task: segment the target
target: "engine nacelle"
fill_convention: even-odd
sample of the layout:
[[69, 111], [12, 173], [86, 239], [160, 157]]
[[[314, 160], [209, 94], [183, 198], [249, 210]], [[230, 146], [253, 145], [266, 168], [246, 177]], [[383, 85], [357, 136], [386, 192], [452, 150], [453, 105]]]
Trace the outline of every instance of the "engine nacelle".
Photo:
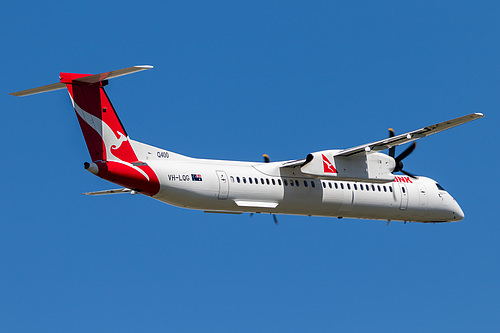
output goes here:
[[392, 173], [396, 164], [394, 158], [382, 153], [374, 152], [369, 152], [357, 154], [349, 156], [336, 156], [341, 150], [329, 150], [312, 153], [308, 155], [304, 164], [301, 168], [301, 171], [306, 174], [319, 177], [328, 177], [345, 180], [381, 182], [389, 182], [393, 181], [395, 177]]

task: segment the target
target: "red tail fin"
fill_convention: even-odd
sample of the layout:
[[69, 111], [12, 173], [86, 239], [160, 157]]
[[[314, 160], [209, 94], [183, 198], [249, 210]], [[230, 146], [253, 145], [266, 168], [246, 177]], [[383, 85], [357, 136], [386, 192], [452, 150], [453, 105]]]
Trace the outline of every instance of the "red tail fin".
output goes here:
[[97, 176], [132, 189], [137, 189], [151, 195], [157, 194], [159, 187], [158, 178], [152, 169], [143, 161], [139, 161], [131, 145], [126, 131], [121, 122], [104, 89], [107, 84], [107, 80], [103, 80], [103, 74], [94, 75], [67, 73], [60, 73], [60, 82], [66, 84], [92, 160], [98, 168]]
[[87, 83], [79, 82], [78, 79], [90, 76], [89, 75], [65, 73], [61, 73], [61, 82], [66, 84], [84, 136], [92, 161], [106, 161], [119, 160], [127, 162], [136, 162], [137, 158], [128, 140], [128, 136], [113, 107], [104, 89], [108, 81], [93, 83]]
[[102, 178], [134, 190], [137, 190], [149, 195], [153, 195], [159, 192], [159, 181], [154, 171], [143, 161], [139, 161], [131, 145], [129, 138], [112, 105], [104, 89], [109, 79], [151, 68], [153, 66], [137, 66], [94, 75], [86, 74], [60, 73], [60, 82], [53, 84], [21, 91], [11, 94], [17, 96], [24, 96], [61, 89], [67, 87], [91, 157], [95, 167], [90, 168], [89, 163], [89, 170]]

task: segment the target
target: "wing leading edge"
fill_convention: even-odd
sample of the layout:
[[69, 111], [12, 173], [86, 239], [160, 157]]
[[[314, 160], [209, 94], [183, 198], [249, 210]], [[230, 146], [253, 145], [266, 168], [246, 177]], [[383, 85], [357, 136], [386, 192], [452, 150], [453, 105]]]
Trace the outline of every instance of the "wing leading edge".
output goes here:
[[[348, 157], [356, 154], [369, 152], [371, 151], [375, 152], [384, 150], [389, 148], [408, 143], [427, 136], [449, 129], [468, 122], [484, 117], [483, 113], [473, 113], [468, 115], [442, 122], [392, 137], [347, 149], [339, 150], [333, 154], [336, 156], [343, 156]], [[292, 167], [303, 166], [309, 162], [307, 158], [303, 159], [284, 162], [280, 167]]]
[[410, 142], [457, 126], [483, 117], [485, 116], [481, 113], [473, 113], [468, 115], [432, 125], [392, 137], [355, 147], [342, 150], [335, 156], [350, 156], [361, 152], [380, 151]]

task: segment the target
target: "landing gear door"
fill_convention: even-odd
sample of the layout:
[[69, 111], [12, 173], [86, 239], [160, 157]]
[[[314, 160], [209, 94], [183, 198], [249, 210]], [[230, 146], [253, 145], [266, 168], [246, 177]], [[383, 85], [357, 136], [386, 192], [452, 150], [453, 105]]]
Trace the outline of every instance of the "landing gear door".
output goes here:
[[224, 171], [216, 170], [217, 175], [219, 184], [219, 188], [218, 199], [222, 200], [227, 199], [229, 191], [229, 184], [228, 180], [227, 175]]

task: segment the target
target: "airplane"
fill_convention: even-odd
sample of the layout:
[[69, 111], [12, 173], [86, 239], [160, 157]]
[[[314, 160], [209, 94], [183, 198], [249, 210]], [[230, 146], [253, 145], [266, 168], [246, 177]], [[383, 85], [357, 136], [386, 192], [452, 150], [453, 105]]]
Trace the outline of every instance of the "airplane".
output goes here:
[[[109, 79], [154, 68], [145, 64], [99, 74], [60, 73], [60, 82], [10, 94], [16, 96], [24, 96], [67, 88], [92, 161], [84, 163], [84, 168], [99, 177], [123, 187], [119, 189], [82, 193], [88, 195], [97, 195], [123, 193], [142, 194], [171, 205], [213, 213], [267, 213], [272, 214], [277, 224], [276, 214], [381, 220], [428, 223], [461, 221], [465, 216], [457, 201], [433, 179], [414, 175], [404, 170], [402, 161], [415, 149], [416, 140], [483, 117], [482, 113], [474, 113], [398, 135], [390, 128], [388, 137], [377, 141], [346, 149], [336, 149], [312, 152], [303, 159], [271, 162], [268, 156], [264, 154], [264, 162], [251, 162], [202, 159], [189, 157], [130, 139], [104, 89]], [[410, 146], [399, 155], [395, 155], [396, 146], [412, 142]], [[388, 149], [388, 154], [379, 152]], [[394, 175], [399, 171], [404, 175]]]

